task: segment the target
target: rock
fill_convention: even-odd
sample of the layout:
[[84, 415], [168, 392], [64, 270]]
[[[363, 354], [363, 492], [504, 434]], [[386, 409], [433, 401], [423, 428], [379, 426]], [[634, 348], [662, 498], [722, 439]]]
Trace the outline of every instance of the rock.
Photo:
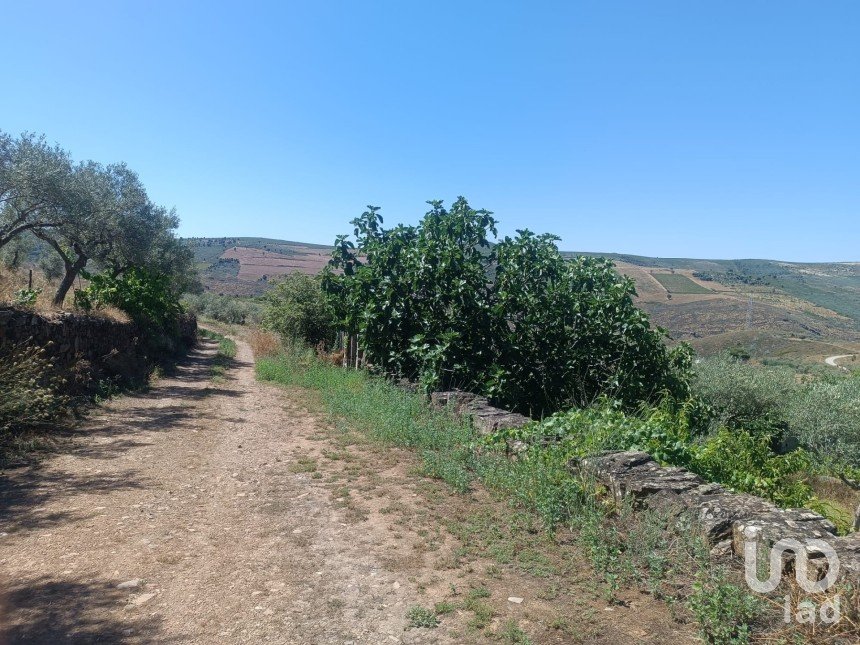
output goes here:
[[455, 390], [453, 391], [431, 393], [431, 405], [438, 408], [447, 408], [457, 415], [471, 417], [476, 428], [480, 434], [488, 434], [500, 429], [519, 427], [525, 425], [531, 421], [528, 417], [492, 406], [486, 398], [472, 393]]
[[140, 606], [148, 602], [154, 598], [158, 594], [155, 592], [151, 592], [149, 593], [145, 593], [138, 596], [131, 600], [130, 604], [134, 606]]
[[522, 603], [524, 599], [520, 597], [515, 597], [511, 596], [513, 597], [508, 597], [508, 601], [515, 604], [520, 604]]
[[136, 578], [118, 584], [117, 587], [119, 589], [132, 589], [136, 588], [140, 586], [143, 580]]
[[[814, 544], [806, 544], [812, 540], [823, 540], [835, 550], [840, 560], [839, 578], [860, 582], [860, 535], [837, 537], [834, 524], [822, 516], [807, 509], [782, 509], [767, 500], [747, 494], [732, 492], [717, 484], [707, 483], [686, 469], [661, 466], [646, 453], [638, 451], [608, 453], [570, 463], [568, 467], [578, 475], [591, 477], [606, 488], [617, 504], [630, 499], [635, 508], [657, 509], [672, 514], [685, 514], [692, 519], [712, 547], [712, 557], [725, 557], [732, 554], [743, 557], [745, 541], [753, 540], [764, 550], [783, 539], [795, 539], [801, 543], [812, 567], [822, 576], [827, 567], [826, 559]], [[785, 560], [791, 560], [795, 555], [787, 550]]]

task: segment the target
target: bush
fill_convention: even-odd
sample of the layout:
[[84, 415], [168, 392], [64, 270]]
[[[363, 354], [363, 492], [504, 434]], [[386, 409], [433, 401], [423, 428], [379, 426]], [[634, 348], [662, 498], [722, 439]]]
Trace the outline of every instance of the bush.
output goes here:
[[860, 469], [860, 379], [839, 376], [820, 379], [805, 385], [795, 397], [786, 400], [782, 415], [790, 438], [813, 451], [818, 459], [819, 464], [838, 471], [846, 470], [846, 466]]
[[777, 424], [781, 421], [785, 403], [795, 397], [801, 386], [797, 381], [793, 370], [786, 368], [766, 368], [748, 364], [726, 355], [700, 360], [695, 369], [696, 377], [695, 392], [715, 410], [716, 424], [735, 427], [766, 422]]
[[663, 464], [685, 467], [707, 480], [723, 484], [732, 489], [765, 497], [784, 507], [801, 507], [812, 501], [812, 489], [799, 475], [809, 473], [810, 460], [806, 451], [798, 450], [778, 455], [772, 448], [772, 437], [764, 433], [722, 428], [708, 437], [696, 439], [691, 431], [689, 405], [675, 412], [667, 408], [646, 408], [638, 415], [628, 414], [608, 404], [595, 407], [559, 413], [545, 420], [519, 428], [499, 431], [484, 439], [488, 446], [521, 442], [527, 446], [525, 458], [546, 460], [548, 455], [565, 465], [570, 458], [581, 458], [607, 451], [624, 450], [642, 450]]
[[258, 303], [246, 300], [233, 296], [227, 296], [210, 293], [202, 293], [200, 294], [187, 294], [183, 297], [182, 302], [186, 309], [199, 317], [203, 317], [228, 324], [254, 324], [259, 322], [261, 318], [261, 308]]
[[70, 398], [59, 393], [66, 381], [56, 372], [52, 361], [46, 357], [45, 349], [31, 346], [19, 346], [0, 359], [0, 392], [4, 393], [0, 399], [0, 431], [7, 431], [13, 428], [22, 427], [52, 420], [62, 415], [68, 410]]
[[86, 276], [89, 281], [87, 288], [75, 292], [75, 301], [78, 306], [87, 311], [97, 308], [112, 306], [126, 313], [145, 331], [153, 328], [172, 337], [178, 334], [177, 324], [182, 309], [177, 297], [171, 288], [169, 275], [150, 272], [145, 269], [131, 267], [118, 276], [107, 273]]
[[826, 374], [798, 379], [796, 371], [785, 367], [764, 367], [741, 363], [727, 356], [702, 360], [696, 367], [695, 393], [714, 410], [714, 427], [724, 426], [734, 430], [743, 429], [770, 436], [773, 448], [782, 451], [799, 446], [812, 452], [818, 469], [850, 473], [860, 461], [860, 379], [847, 376]]
[[263, 327], [280, 334], [285, 340], [298, 340], [313, 346], [321, 344], [330, 345], [335, 340], [335, 323], [334, 312], [326, 296], [323, 292], [319, 278], [297, 273], [284, 276], [264, 297]]

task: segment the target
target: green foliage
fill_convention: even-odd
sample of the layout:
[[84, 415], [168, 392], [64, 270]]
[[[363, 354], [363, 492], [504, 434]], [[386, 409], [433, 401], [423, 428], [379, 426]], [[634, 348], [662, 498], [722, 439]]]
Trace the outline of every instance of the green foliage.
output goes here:
[[693, 592], [688, 601], [688, 605], [697, 620], [702, 638], [705, 642], [715, 645], [743, 645], [750, 642], [750, 632], [749, 623], [756, 617], [760, 610], [760, 604], [758, 600], [742, 588], [726, 582], [724, 575], [719, 569], [709, 570], [702, 569], [693, 588]]
[[721, 483], [735, 490], [749, 493], [766, 498], [783, 507], [803, 507], [809, 504], [813, 495], [812, 489], [801, 476], [809, 473], [811, 464], [808, 452], [797, 450], [784, 454], [775, 454], [772, 449], [772, 436], [765, 434], [755, 434], [742, 430], [731, 430], [722, 428], [697, 447], [691, 469], [707, 480]]
[[23, 288], [16, 291], [12, 300], [12, 304], [16, 306], [22, 306], [26, 307], [34, 305], [42, 289], [31, 289]]
[[228, 324], [252, 324], [261, 322], [262, 312], [262, 307], [256, 302], [232, 296], [220, 295], [208, 292], [197, 294], [185, 294], [181, 300], [186, 310], [200, 317], [206, 318]]
[[523, 231], [492, 248], [489, 239], [496, 234], [496, 222], [489, 211], [472, 209], [462, 196], [447, 210], [436, 200], [419, 225], [384, 229], [376, 206], [354, 220], [356, 243], [338, 236], [331, 265], [324, 277], [323, 287], [331, 295], [341, 327], [358, 338], [369, 363], [384, 373], [421, 382], [429, 391], [454, 387], [487, 394], [501, 404], [536, 416], [572, 405], [585, 405], [607, 393], [629, 406], [659, 398], [666, 392], [682, 399], [687, 394], [691, 352], [683, 346], [671, 352], [663, 346], [663, 332], [651, 328], [647, 315], [633, 305], [634, 282], [617, 274], [609, 261], [585, 257], [568, 262], [555, 247], [556, 237]]
[[406, 616], [409, 628], [436, 628], [439, 624], [439, 620], [436, 614], [433, 610], [416, 605], [411, 607], [407, 611]]
[[[577, 539], [604, 580], [610, 601], [622, 582], [637, 581], [653, 593], [676, 599], [679, 587], [707, 562], [708, 550], [695, 532], [671, 519], [652, 513], [633, 513], [627, 506], [616, 512], [599, 501], [593, 481], [575, 479], [568, 468], [569, 457], [589, 454], [610, 447], [622, 447], [628, 437], [647, 445], [664, 442], [659, 436], [685, 441], [700, 412], [695, 404], [649, 410], [644, 416], [632, 416], [608, 405], [565, 413], [520, 429], [500, 431], [490, 439], [478, 441], [469, 425], [440, 411], [429, 409], [423, 397], [363, 371], [347, 370], [322, 362], [312, 351], [292, 347], [279, 356], [257, 360], [258, 378], [318, 390], [321, 401], [334, 418], [380, 442], [418, 449], [430, 474], [457, 473], [445, 480], [460, 491], [463, 477], [475, 477], [520, 507], [539, 514], [548, 528], [563, 524], [575, 530]], [[733, 642], [718, 638], [748, 633], [751, 617], [749, 600], [740, 588], [702, 573], [702, 592], [690, 602], [708, 642]], [[481, 587], [472, 591], [463, 601], [462, 609], [473, 613], [468, 625], [479, 630], [488, 626], [493, 618], [493, 608], [483, 600], [489, 592]], [[523, 562], [527, 554], [514, 544], [490, 540], [478, 542], [501, 562]], [[430, 613], [443, 614], [454, 609], [450, 603], [441, 603], [432, 612], [426, 609], [414, 610], [416, 623], [430, 622]], [[502, 632], [505, 638], [524, 640], [521, 632], [513, 628]], [[524, 450], [513, 460], [508, 453], [512, 444]], [[486, 531], [496, 536], [499, 526], [487, 526]], [[667, 427], [669, 418], [674, 420], [673, 427]], [[479, 517], [468, 520], [480, 524]]]
[[53, 363], [47, 356], [44, 348], [29, 346], [19, 346], [0, 358], [0, 392], [4, 393], [0, 399], [0, 432], [53, 420], [69, 410], [70, 398], [60, 393], [65, 383], [61, 375], [54, 369]]
[[155, 327], [162, 332], [171, 335], [175, 332], [175, 327], [182, 310], [178, 300], [172, 289], [169, 276], [162, 274], [157, 274], [141, 268], [131, 267], [118, 276], [107, 273], [87, 276], [90, 282], [87, 288], [75, 292], [76, 304], [85, 310], [110, 306], [115, 307], [126, 313], [145, 330]]
[[695, 438], [691, 421], [697, 411], [693, 403], [676, 410], [665, 407], [644, 409], [637, 415], [629, 414], [608, 403], [600, 406], [558, 413], [542, 421], [518, 428], [498, 431], [482, 440], [489, 446], [507, 446], [518, 443], [524, 446], [520, 460], [553, 461], [561, 467], [573, 458], [582, 458], [605, 451], [622, 450], [642, 450], [664, 464], [685, 467], [707, 480], [723, 484], [735, 490], [765, 497], [784, 507], [801, 507], [812, 501], [812, 490], [801, 476], [810, 473], [810, 456], [801, 449], [778, 455], [773, 449], [773, 437], [767, 433], [723, 428], [706, 437]]
[[323, 343], [331, 344], [335, 337], [335, 321], [333, 309], [321, 288], [321, 283], [319, 278], [297, 273], [286, 276], [277, 282], [274, 288], [266, 294], [262, 323], [264, 327], [279, 334], [286, 340], [298, 340], [313, 346]]
[[762, 367], [739, 362], [727, 356], [702, 360], [696, 367], [696, 394], [715, 411], [714, 428], [724, 426], [734, 430], [747, 428], [754, 434], [767, 434], [778, 451], [798, 445], [810, 451], [818, 468], [843, 473], [860, 461], [860, 379], [839, 375], [827, 374], [799, 379], [794, 369], [783, 367]]

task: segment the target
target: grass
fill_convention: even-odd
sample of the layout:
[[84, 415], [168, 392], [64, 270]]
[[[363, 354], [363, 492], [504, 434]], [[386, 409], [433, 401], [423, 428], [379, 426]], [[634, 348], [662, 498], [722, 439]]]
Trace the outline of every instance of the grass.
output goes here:
[[237, 353], [237, 344], [231, 339], [221, 334], [208, 329], [201, 328], [197, 331], [201, 337], [217, 341], [218, 346], [210, 368], [211, 377], [214, 382], [219, 383], [224, 381], [227, 369], [230, 367]]
[[373, 378], [363, 371], [346, 370], [319, 362], [311, 351], [292, 349], [291, 353], [261, 358], [257, 363], [257, 373], [260, 379], [317, 390], [327, 410], [337, 418], [349, 418], [350, 424], [380, 443], [415, 449], [421, 454], [424, 474], [446, 481], [458, 492], [468, 491], [474, 476], [469, 467], [471, 456], [470, 446], [474, 438], [473, 430], [468, 422], [456, 419], [447, 413], [430, 409], [420, 396], [397, 388], [382, 380]]
[[698, 284], [686, 276], [675, 273], [653, 273], [651, 274], [669, 293], [676, 294], [707, 294], [714, 292]]
[[[785, 628], [781, 621], [781, 608], [774, 603], [755, 603], [737, 571], [730, 576], [711, 565], [707, 546], [689, 524], [651, 512], [605, 507], [592, 483], [571, 477], [565, 459], [557, 459], [547, 450], [544, 457], [513, 460], [478, 440], [469, 422], [428, 407], [424, 398], [362, 371], [346, 370], [320, 361], [312, 351], [292, 347], [277, 355], [258, 358], [257, 371], [259, 379], [315, 391], [322, 406], [342, 425], [378, 443], [411, 448], [421, 457], [423, 475], [444, 481], [462, 494], [480, 483], [511, 503], [513, 508], [502, 522], [491, 513], [472, 515], [445, 527], [462, 543], [455, 559], [477, 552], [495, 559], [497, 567], [514, 567], [540, 578], [558, 574], [547, 554], [559, 549], [556, 534], [562, 527], [589, 558], [607, 603], [620, 602], [619, 591], [633, 587], [668, 601], [675, 611], [697, 622], [703, 639], [712, 643], [746, 643], [752, 633]], [[488, 591], [481, 587], [469, 591], [460, 608], [471, 613], [469, 628], [484, 631], [492, 622], [495, 610], [486, 600]], [[408, 615], [411, 626], [428, 626], [453, 608], [444, 603], [431, 610], [413, 606]], [[529, 642], [516, 626], [495, 635], [509, 642]]]

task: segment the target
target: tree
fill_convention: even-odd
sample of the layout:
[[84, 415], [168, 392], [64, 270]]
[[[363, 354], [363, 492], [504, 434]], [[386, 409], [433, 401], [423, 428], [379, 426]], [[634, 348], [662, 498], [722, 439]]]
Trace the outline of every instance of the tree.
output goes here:
[[360, 346], [369, 362], [382, 371], [410, 379], [419, 379], [430, 389], [454, 385], [464, 388], [479, 388], [490, 360], [487, 266], [490, 253], [489, 234], [495, 235], [495, 221], [489, 211], [472, 209], [462, 196], [447, 210], [440, 201], [429, 201], [431, 208], [417, 227], [401, 226], [386, 230], [377, 207], [372, 206], [353, 222], [356, 245], [342, 236], [337, 239], [331, 267], [324, 280], [324, 288], [334, 297], [335, 307], [348, 333], [358, 335]]
[[65, 223], [67, 214], [62, 207], [72, 173], [72, 165], [68, 153], [57, 146], [51, 147], [46, 143], [45, 138], [26, 133], [15, 139], [0, 131], [0, 249], [26, 231], [39, 232], [55, 228]]
[[101, 165], [94, 162], [85, 162], [75, 167], [69, 186], [63, 197], [63, 209], [67, 217], [61, 224], [48, 230], [38, 229], [33, 232], [51, 247], [63, 261], [64, 274], [54, 299], [56, 305], [62, 304], [75, 279], [87, 266], [90, 260], [116, 278], [134, 266], [173, 277], [177, 284], [177, 292], [191, 286], [192, 264], [190, 250], [183, 248], [172, 233], [179, 223], [176, 214], [152, 203], [137, 175], [124, 164]]

